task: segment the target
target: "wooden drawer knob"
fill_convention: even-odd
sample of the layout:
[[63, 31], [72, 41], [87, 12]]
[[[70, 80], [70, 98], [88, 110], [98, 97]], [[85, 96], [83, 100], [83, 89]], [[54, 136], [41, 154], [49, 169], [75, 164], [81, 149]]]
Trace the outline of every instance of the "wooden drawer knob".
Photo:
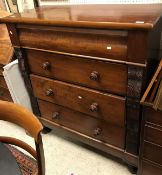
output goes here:
[[94, 81], [98, 81], [100, 77], [99, 73], [97, 71], [93, 71], [90, 75], [90, 77], [89, 78]]
[[94, 136], [97, 136], [101, 134], [102, 130], [101, 128], [96, 128], [94, 131]]
[[52, 119], [59, 119], [59, 112], [54, 112], [52, 116]]
[[45, 70], [50, 70], [51, 66], [49, 62], [45, 62], [42, 64], [42, 68]]
[[90, 107], [90, 110], [93, 112], [98, 111], [98, 104], [96, 103], [92, 103]]
[[54, 94], [54, 93], [52, 89], [48, 89], [46, 92], [46, 96], [50, 96]]

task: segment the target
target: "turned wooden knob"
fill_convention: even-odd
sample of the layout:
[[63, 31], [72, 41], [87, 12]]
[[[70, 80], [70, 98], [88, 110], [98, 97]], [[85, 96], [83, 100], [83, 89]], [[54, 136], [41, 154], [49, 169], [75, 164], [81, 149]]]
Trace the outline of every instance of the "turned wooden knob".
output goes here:
[[50, 64], [49, 62], [45, 62], [42, 64], [42, 68], [45, 70], [50, 70], [51, 65]]
[[48, 89], [46, 92], [46, 96], [50, 96], [54, 94], [52, 89]]
[[97, 71], [93, 71], [90, 75], [90, 77], [89, 77], [91, 80], [98, 81], [100, 77], [99, 73]]
[[97, 111], [98, 111], [98, 104], [96, 103], [92, 103], [90, 107], [90, 109], [92, 112]]
[[52, 119], [59, 119], [59, 112], [54, 112], [52, 116]]
[[94, 136], [96, 136], [100, 135], [102, 130], [100, 129], [102, 128], [96, 128], [94, 131]]

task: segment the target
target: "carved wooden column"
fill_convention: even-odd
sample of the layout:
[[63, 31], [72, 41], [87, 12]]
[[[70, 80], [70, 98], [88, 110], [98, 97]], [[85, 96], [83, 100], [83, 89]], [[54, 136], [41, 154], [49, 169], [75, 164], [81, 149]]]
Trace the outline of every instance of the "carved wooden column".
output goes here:
[[29, 70], [28, 65], [26, 61], [28, 59], [25, 59], [25, 54], [23, 54], [23, 49], [15, 47], [15, 49], [14, 47], [15, 53], [19, 63], [19, 67], [21, 71], [21, 73], [24, 79], [25, 84], [29, 94], [32, 107], [33, 111], [33, 112], [36, 116], [40, 116], [40, 114], [36, 98], [34, 96], [32, 87], [29, 75]]
[[7, 24], [8, 32], [10, 36], [11, 41], [14, 48], [14, 51], [19, 63], [19, 68], [20, 66], [21, 73], [24, 79], [25, 84], [29, 94], [30, 98], [33, 111], [33, 112], [36, 116], [40, 116], [40, 114], [36, 98], [34, 96], [31, 83], [30, 80], [29, 74], [29, 70], [27, 62], [27, 58], [26, 60], [25, 55], [23, 52], [23, 48], [21, 48], [18, 35], [16, 28], [14, 24]]
[[140, 101], [140, 99], [142, 90], [142, 86], [144, 69], [143, 67], [139, 67], [130, 65], [128, 67], [128, 80], [127, 95], [127, 99], [126, 106], [127, 104], [126, 119], [127, 130], [126, 137], [126, 152], [128, 152], [134, 154], [138, 154], [139, 137], [140, 131], [141, 110]]

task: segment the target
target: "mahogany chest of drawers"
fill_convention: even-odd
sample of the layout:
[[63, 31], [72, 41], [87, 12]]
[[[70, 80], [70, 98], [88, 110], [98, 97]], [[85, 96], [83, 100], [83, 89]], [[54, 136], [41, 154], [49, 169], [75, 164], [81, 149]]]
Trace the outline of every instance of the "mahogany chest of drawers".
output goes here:
[[56, 129], [84, 142], [111, 154], [119, 157], [131, 165], [137, 166], [138, 158], [141, 112], [140, 99], [147, 82], [151, 75], [153, 68], [156, 63], [158, 58], [162, 25], [162, 6], [158, 5], [84, 5], [73, 6], [42, 7], [19, 14], [16, 14], [0, 20], [7, 24], [10, 37], [20, 64], [21, 71], [31, 98], [34, 113], [38, 116], [45, 126], [52, 129]]

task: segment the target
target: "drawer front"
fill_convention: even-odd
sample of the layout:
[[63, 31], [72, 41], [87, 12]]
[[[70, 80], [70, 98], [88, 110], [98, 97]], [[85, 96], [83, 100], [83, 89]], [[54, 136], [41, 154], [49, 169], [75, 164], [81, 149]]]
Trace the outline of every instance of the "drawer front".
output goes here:
[[117, 60], [126, 60], [127, 50], [127, 32], [125, 31], [110, 31], [104, 30], [106, 31], [98, 30], [91, 30], [73, 29], [69, 29], [54, 28], [47, 27], [49, 28], [32, 27], [28, 26], [28, 28], [19, 28], [19, 33], [20, 45], [23, 47], [37, 48], [40, 49], [56, 51], [75, 54], [82, 55], [98, 57], [100, 57]]
[[145, 128], [145, 137], [144, 137], [146, 141], [153, 142], [154, 143], [162, 146], [162, 130], [156, 128], [146, 125]]
[[162, 127], [162, 112], [158, 111], [156, 111], [152, 109], [149, 107], [145, 109], [145, 114], [144, 114], [146, 117], [146, 122], [149, 122], [154, 124], [161, 125]]
[[38, 102], [40, 110], [42, 117], [47, 119], [58, 124], [69, 128], [94, 138], [121, 148], [124, 148], [124, 128], [108, 124], [107, 123], [83, 114], [58, 105], [43, 101], [42, 100], [38, 100]]
[[145, 161], [142, 161], [142, 171], [141, 175], [162, 175], [162, 167], [151, 164]]
[[9, 93], [8, 89], [1, 87], [0, 88], [0, 100], [11, 101], [13, 101], [11, 97], [10, 92]]
[[86, 88], [65, 83], [58, 81], [40, 77], [39, 76], [31, 75], [31, 80], [34, 91], [35, 96], [40, 99], [44, 100], [67, 107], [71, 108], [72, 109], [101, 119], [115, 124], [118, 125], [122, 126], [124, 125], [125, 115], [125, 99], [120, 97], [111, 95], [112, 94], [101, 93], [97, 91]]
[[127, 66], [125, 65], [116, 64], [99, 61], [95, 61], [93, 60], [80, 58], [78, 57], [66, 56], [44, 52], [31, 50], [27, 50], [26, 52], [30, 69], [33, 74], [35, 74], [52, 78], [85, 86], [105, 91], [122, 95], [126, 95], [127, 81]]
[[149, 160], [159, 164], [162, 165], [162, 147], [145, 141], [144, 143], [143, 156], [145, 158]]
[[3, 76], [0, 76], [0, 85], [1, 87], [8, 88], [4, 78]]

